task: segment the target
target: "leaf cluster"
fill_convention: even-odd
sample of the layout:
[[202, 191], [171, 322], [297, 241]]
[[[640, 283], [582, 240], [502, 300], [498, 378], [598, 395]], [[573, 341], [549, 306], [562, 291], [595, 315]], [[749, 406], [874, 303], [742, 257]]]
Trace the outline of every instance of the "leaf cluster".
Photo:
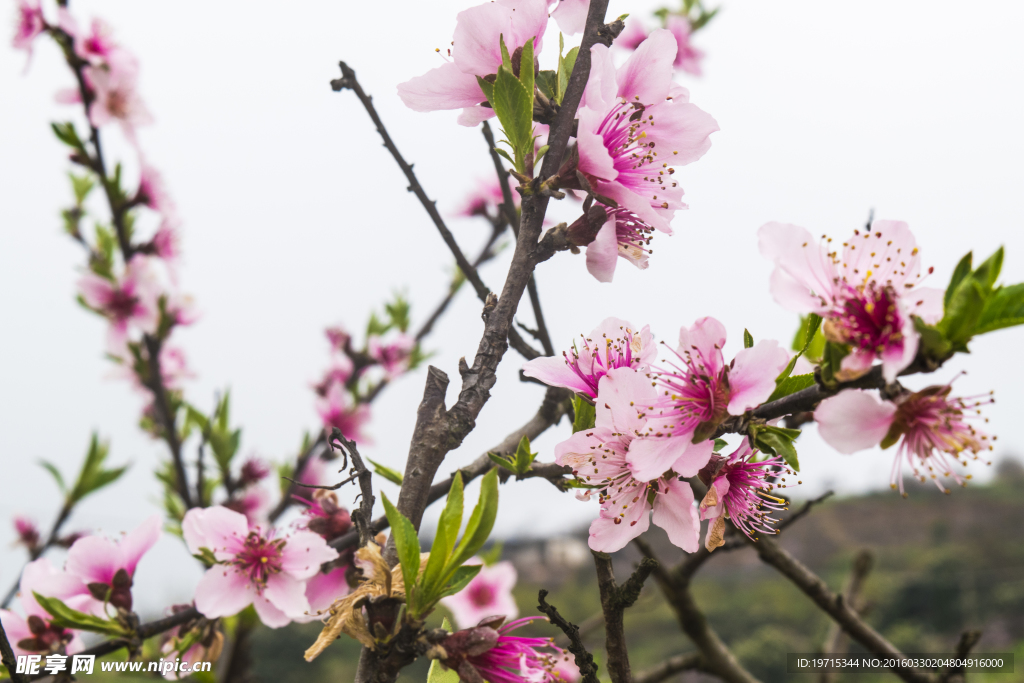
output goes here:
[[494, 453], [489, 452], [488, 457], [497, 465], [517, 475], [523, 475], [529, 471], [538, 454], [531, 451], [530, 441], [528, 436], [524, 435], [519, 442], [516, 452], [511, 456], [504, 456]]
[[93, 432], [86, 455], [74, 484], [68, 488], [60, 471], [53, 463], [44, 460], [40, 463], [53, 477], [65, 499], [65, 507], [70, 508], [89, 495], [112, 483], [122, 476], [127, 469], [127, 465], [110, 469], [104, 466], [109, 452], [109, 443], [100, 440], [97, 434]]

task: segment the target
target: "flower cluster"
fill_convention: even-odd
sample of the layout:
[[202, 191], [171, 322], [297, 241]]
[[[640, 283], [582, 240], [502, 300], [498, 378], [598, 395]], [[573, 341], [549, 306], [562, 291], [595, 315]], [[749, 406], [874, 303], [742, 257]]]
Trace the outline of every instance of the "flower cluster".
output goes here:
[[505, 616], [486, 618], [475, 626], [454, 632], [442, 642], [441, 661], [445, 667], [458, 673], [461, 680], [468, 681], [484, 680], [496, 683], [519, 683], [526, 681], [541, 683], [558, 683], [578, 680], [579, 672], [566, 652], [554, 646], [550, 638], [516, 636], [511, 633], [540, 617], [526, 618], [505, 623]]

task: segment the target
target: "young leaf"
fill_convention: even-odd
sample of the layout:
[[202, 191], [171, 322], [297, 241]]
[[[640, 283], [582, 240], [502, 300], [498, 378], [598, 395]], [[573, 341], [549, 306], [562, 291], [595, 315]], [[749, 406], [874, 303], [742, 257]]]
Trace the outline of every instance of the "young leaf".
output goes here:
[[504, 41], [503, 34], [499, 34], [499, 42], [502, 59], [502, 66], [506, 68], [511, 72], [513, 71], [513, 67], [510, 54]]
[[523, 160], [532, 140], [533, 92], [527, 90], [521, 81], [514, 76], [511, 70], [501, 67], [498, 71], [493, 91], [493, 99], [491, 103], [507, 138], [513, 149], [516, 161], [516, 168], [521, 174], [524, 169]]
[[396, 470], [381, 464], [371, 459], [367, 458], [368, 461], [373, 465], [375, 473], [398, 485], [403, 485], [403, 475]]
[[754, 345], [754, 340], [750, 332], [746, 329], [744, 329], [743, 338], [744, 348], [752, 348]]
[[72, 173], [68, 173], [70, 178], [77, 205], [81, 206], [94, 186], [94, 181], [90, 175], [77, 176]]
[[437, 597], [441, 598], [458, 593], [481, 571], [483, 565], [467, 565], [457, 568], [451, 578]]
[[1024, 324], [1024, 283], [998, 288], [986, 302], [977, 323], [974, 334], [981, 334], [1003, 328]]
[[37, 603], [53, 617], [51, 622], [63, 627], [116, 636], [127, 636], [126, 630], [115, 621], [101, 618], [93, 615], [80, 612], [69, 607], [57, 598], [43, 596], [33, 591]]
[[762, 426], [754, 432], [755, 445], [761, 450], [772, 455], [780, 455], [794, 471], [799, 472], [799, 464], [796, 450], [793, 444], [793, 439], [800, 434], [800, 431], [767, 426]]
[[464, 508], [464, 491], [461, 472], [456, 472], [447, 498], [445, 507], [439, 519], [438, 526], [439, 533], [443, 530], [447, 538], [447, 545], [445, 549], [445, 559], [446, 561], [453, 551], [462, 523]]
[[558, 79], [558, 90], [557, 99], [558, 105], [562, 103], [579, 51], [579, 47], [574, 47], [568, 52], [564, 58], [559, 58]]
[[431, 663], [427, 676], [427, 683], [460, 683], [460, 676], [454, 671], [446, 668], [441, 664], [440, 660], [434, 659]]
[[487, 541], [496, 517], [498, 505], [498, 484], [497, 469], [492, 469], [483, 477], [479, 499], [468, 522], [462, 538], [450, 562], [450, 566], [460, 566], [472, 557]]
[[718, 438], [714, 439], [714, 444], [713, 449], [715, 453], [720, 452], [729, 445], [724, 439]]
[[580, 395], [575, 395], [573, 399], [573, 406], [575, 418], [573, 424], [573, 433], [594, 428], [596, 420], [596, 408], [584, 397]]
[[531, 469], [532, 463], [538, 454], [530, 451], [530, 442], [528, 436], [524, 435], [518, 445], [514, 460], [515, 472], [520, 475], [524, 474]]
[[544, 96], [553, 101], [557, 101], [558, 76], [556, 71], [552, 70], [541, 70], [536, 74], [535, 79], [537, 88]]
[[477, 75], [477, 80], [483, 94], [485, 98], [488, 102], [491, 102], [493, 98], [493, 84], [478, 76]]
[[790, 376], [795, 367], [797, 361], [807, 350], [815, 336], [822, 322], [822, 318], [816, 314], [810, 313], [806, 321], [806, 326], [803, 333], [804, 342], [784, 369], [776, 379], [776, 385], [778, 386]]
[[497, 453], [488, 452], [488, 456], [490, 460], [500, 467], [516, 474], [516, 466], [513, 460], [510, 458], [496, 454]]
[[520, 63], [520, 72], [519, 79], [531, 97], [531, 119], [532, 117], [532, 109], [535, 80], [535, 70], [534, 51], [533, 47], [534, 39], [530, 38], [522, 48]]
[[55, 465], [47, 461], [40, 461], [39, 464], [51, 474], [56, 482], [62, 494], [67, 495], [67, 490], [66, 485], [60, 472]]
[[813, 373], [800, 375], [790, 376], [778, 383], [775, 389], [766, 402], [771, 402], [807, 388], [813, 386], [816, 381]]
[[388, 499], [386, 494], [381, 494], [387, 518], [391, 527], [402, 570], [407, 600], [413, 600], [413, 590], [419, 573], [420, 559], [420, 552], [419, 541], [415, 529], [410, 520], [397, 510]]
[[948, 308], [954, 292], [959, 285], [972, 271], [972, 252], [968, 252], [959, 262], [954, 271], [949, 284], [945, 291], [944, 298], [944, 307]]

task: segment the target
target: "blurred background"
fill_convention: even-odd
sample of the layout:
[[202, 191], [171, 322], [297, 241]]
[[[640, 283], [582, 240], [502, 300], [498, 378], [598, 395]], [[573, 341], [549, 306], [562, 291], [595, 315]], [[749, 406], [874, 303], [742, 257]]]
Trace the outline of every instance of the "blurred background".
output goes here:
[[[453, 260], [352, 94], [330, 91], [339, 58], [353, 66], [392, 135], [467, 252], [474, 253], [490, 232], [485, 220], [453, 217], [480, 180], [490, 180], [493, 169], [480, 130], [457, 126], [455, 112], [417, 113], [402, 106], [394, 86], [437, 65], [465, 1], [366, 3], [149, 3], [75, 0], [79, 21], [102, 15], [141, 62], [141, 92], [157, 122], [138, 133], [148, 161], [162, 171], [184, 221], [180, 286], [195, 296], [202, 320], [175, 335], [197, 374], [185, 391], [191, 401], [212, 410], [215, 393], [231, 388], [233, 419], [243, 427], [241, 455], [281, 462], [294, 458], [305, 431], [319, 428], [311, 386], [328, 362], [324, 327], [340, 323], [357, 332], [397, 291], [410, 299], [415, 327], [447, 292]], [[690, 207], [674, 219], [675, 237], [657, 237], [650, 269], [640, 272], [621, 263], [613, 285], [597, 283], [586, 271], [583, 257], [562, 253], [536, 273], [556, 348], [611, 314], [652, 328], [659, 339], [674, 340], [679, 327], [707, 314], [723, 320], [735, 351], [744, 327], [760, 338], [791, 339], [798, 322], [767, 293], [770, 264], [759, 257], [755, 232], [765, 221], [786, 221], [841, 238], [874, 216], [909, 221], [937, 287], [944, 287], [957, 260], [972, 248], [978, 259], [1005, 245], [1004, 283], [1024, 281], [1023, 127], [1024, 45], [1017, 34], [1024, 16], [1020, 3], [872, 1], [849, 4], [726, 0], [719, 15], [693, 39], [706, 54], [703, 77], [678, 74], [694, 101], [721, 125], [707, 156], [678, 173]], [[48, 526], [59, 506], [57, 487], [37, 462], [46, 458], [70, 473], [81, 460], [93, 429], [112, 442], [111, 462], [131, 462], [131, 471], [111, 488], [82, 504], [66, 528], [115, 532], [133, 528], [160, 507], [153, 471], [165, 452], [136, 425], [143, 403], [103, 358], [105, 324], [74, 302], [82, 251], [62, 233], [59, 210], [70, 202], [65, 148], [53, 136], [48, 123], [79, 117], [53, 97], [73, 81], [55, 47], [41, 39], [26, 73], [24, 53], [0, 49], [0, 205], [5, 215], [0, 233], [0, 459], [0, 589], [14, 582], [24, 560], [9, 519], [20, 513]], [[829, 538], [826, 548], [809, 535], [800, 545], [840, 578], [861, 544], [883, 548], [879, 566], [898, 566], [876, 590], [887, 610], [905, 609], [885, 624], [898, 646], [950, 651], [959, 628], [993, 619], [989, 606], [1017, 610], [1003, 631], [1007, 645], [1023, 639], [1024, 559], [1020, 558], [1021, 476], [1012, 459], [1024, 449], [1016, 421], [1024, 408], [1019, 330], [982, 336], [934, 377], [909, 377], [911, 388], [955, 377], [961, 395], [996, 391], [997, 403], [985, 410], [999, 439], [993, 466], [972, 465], [973, 487], [947, 496], [914, 488], [908, 502], [887, 490], [892, 452], [834, 453], [809, 426], [800, 442], [802, 498], [835, 489], [841, 498], [803, 526]], [[788, 632], [818, 643], [828, 624], [786, 585], [760, 590], [761, 567], [716, 572], [705, 570], [711, 615], [744, 613], [747, 631], [721, 634], [746, 639], [754, 660]], [[544, 537], [573, 538], [597, 510], [536, 480], [504, 486], [496, 534], [514, 544]], [[517, 381], [521, 359], [510, 350], [477, 428], [441, 469], [446, 472], [477, 457], [534, 413], [544, 389]], [[390, 386], [374, 405], [365, 455], [401, 471], [422, 389], [423, 367]], [[135, 581], [143, 612], [188, 600], [201, 569], [169, 535], [143, 561]], [[459, 356], [472, 358], [481, 330], [480, 305], [467, 288], [424, 344], [434, 364], [456, 379]], [[112, 128], [105, 145], [134, 178], [134, 153]], [[632, 13], [646, 18], [662, 3], [612, 0], [609, 15]], [[570, 429], [564, 422], [534, 443], [545, 461]], [[483, 269], [485, 283], [499, 290], [510, 250]], [[549, 69], [558, 33], [552, 21], [540, 63]], [[571, 221], [578, 205], [562, 202], [553, 215]], [[976, 567], [965, 581], [952, 559]], [[901, 643], [890, 631], [929, 639]], [[782, 604], [791, 624], [776, 625]], [[857, 521], [870, 509], [875, 528]], [[519, 319], [533, 325], [528, 305]], [[737, 576], [747, 592], [730, 589]]]

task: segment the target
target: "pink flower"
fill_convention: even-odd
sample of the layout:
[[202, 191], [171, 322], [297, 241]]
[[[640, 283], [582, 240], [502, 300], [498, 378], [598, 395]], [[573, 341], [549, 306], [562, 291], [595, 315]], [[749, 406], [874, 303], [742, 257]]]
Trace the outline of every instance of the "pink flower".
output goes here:
[[168, 262], [174, 262], [181, 256], [181, 240], [176, 220], [165, 217], [153, 237], [152, 242], [154, 253], [157, 257]]
[[[489, 182], [478, 181], [476, 189], [468, 195], [462, 208], [457, 211], [455, 215], [465, 217], [473, 217], [478, 216], [491, 217], [497, 213], [497, 208], [504, 200], [501, 185], [496, 178]], [[518, 207], [520, 203], [520, 197], [518, 192], [512, 192], [513, 203]]]
[[327, 573], [319, 572], [309, 579], [306, 586], [306, 597], [309, 603], [311, 614], [316, 615], [329, 609], [335, 601], [347, 595], [351, 591], [347, 579], [348, 565], [331, 568]]
[[137, 255], [129, 261], [120, 281], [112, 281], [90, 272], [79, 280], [78, 286], [86, 304], [110, 320], [112, 337], [123, 342], [131, 326], [148, 333], [154, 333], [159, 323], [159, 312], [158, 301], [160, 292], [146, 258]]
[[[668, 16], [665, 22], [665, 29], [672, 33], [677, 45], [677, 51], [673, 66], [695, 76], [700, 76], [702, 72], [700, 64], [700, 60], [704, 58], [704, 53], [690, 45], [690, 38], [692, 30], [688, 17], [673, 14]], [[616, 40], [613, 46], [634, 50], [647, 38], [648, 34], [643, 24], [640, 20], [630, 16], [626, 21], [624, 30]]]
[[[567, 35], [573, 35], [584, 31], [590, 3], [589, 0], [559, 0], [556, 8], [551, 12], [550, 16], [555, 19], [561, 32]], [[549, 0], [549, 5], [554, 3]]]
[[442, 644], [448, 656], [443, 662], [447, 668], [458, 671], [462, 680], [485, 680], [489, 683], [555, 683], [560, 680], [556, 672], [557, 660], [564, 658], [564, 652], [552, 646], [550, 638], [521, 637], [509, 635], [516, 629], [539, 618], [533, 617], [511, 622], [495, 629], [486, 624], [452, 633]]
[[88, 82], [94, 94], [94, 99], [89, 107], [89, 119], [95, 127], [100, 128], [114, 121], [119, 121], [127, 138], [134, 143], [135, 139], [135, 127], [152, 123], [152, 118], [137, 91], [137, 75], [133, 69], [111, 69], [100, 67], [87, 67], [85, 71]]
[[167, 190], [161, 173], [156, 169], [143, 161], [141, 167], [139, 185], [136, 195], [136, 201], [161, 214], [173, 214], [175, 210], [175, 205]]
[[259, 486], [252, 486], [247, 488], [240, 494], [222, 505], [229, 510], [244, 515], [250, 527], [255, 527], [266, 522], [272, 504], [270, 492]]
[[673, 543], [688, 552], [697, 550], [699, 527], [691, 487], [679, 478], [672, 465], [661, 467], [654, 477], [638, 477], [631, 465], [631, 449], [641, 442], [638, 438], [645, 430], [647, 412], [657, 399], [656, 392], [646, 375], [628, 368], [616, 368], [601, 378], [596, 405], [596, 424], [593, 429], [579, 431], [555, 447], [556, 463], [571, 466], [578, 481], [599, 492], [600, 517], [590, 527], [589, 547], [596, 551], [615, 552], [649, 528], [649, 512], [653, 509], [653, 522], [665, 530]]
[[473, 7], [458, 14], [451, 52], [452, 60], [398, 86], [398, 94], [405, 104], [413, 110], [422, 112], [439, 110], [464, 109], [459, 121], [461, 125], [474, 126], [494, 115], [493, 108], [478, 106], [486, 99], [475, 78], [497, 73], [502, 61], [499, 37], [503, 37], [510, 54], [534, 38], [534, 54], [539, 54], [548, 18], [547, 0], [498, 0]]
[[322, 396], [326, 395], [332, 385], [338, 385], [344, 387], [351, 378], [355, 370], [354, 364], [350, 357], [343, 353], [332, 353], [330, 357], [329, 366], [323, 377], [319, 383], [313, 385], [316, 392]]
[[914, 477], [923, 482], [930, 477], [944, 493], [949, 493], [941, 478], [951, 476], [960, 485], [972, 476], [961, 477], [952, 467], [954, 462], [968, 466], [967, 453], [972, 453], [972, 460], [978, 460], [980, 453], [993, 448], [991, 442], [996, 439], [973, 427], [968, 420], [979, 418], [978, 406], [991, 402], [991, 397], [950, 398], [951, 385], [929, 387], [919, 392], [903, 394], [893, 402], [882, 400], [877, 393], [861, 390], [847, 390], [823, 401], [814, 414], [822, 438], [841, 453], [849, 454], [881, 444], [885, 448], [899, 441], [891, 475], [891, 485], [905, 495], [902, 472], [904, 461], [912, 469]]
[[15, 49], [24, 50], [31, 56], [34, 39], [46, 29], [46, 25], [39, 0], [17, 0], [17, 14], [15, 24], [15, 33], [13, 37], [12, 44]]
[[824, 236], [817, 243], [807, 230], [791, 224], [768, 223], [759, 229], [759, 246], [761, 254], [775, 263], [770, 286], [775, 299], [783, 308], [804, 313], [813, 312], [825, 318], [824, 333], [829, 340], [850, 344], [852, 352], [842, 360], [841, 377], [851, 379], [867, 371], [877, 357], [881, 359], [884, 377], [889, 383], [914, 360], [919, 338], [911, 316], [921, 317], [927, 324], [937, 322], [943, 315], [943, 291], [920, 286], [920, 259], [915, 239], [905, 222], [876, 219], [868, 232], [857, 231], [843, 246], [842, 256], [831, 247], [832, 240]]
[[[623, 258], [641, 270], [647, 269], [649, 256], [652, 252], [649, 247], [653, 237], [654, 229], [629, 210], [621, 207], [616, 209], [606, 208], [607, 219], [592, 242], [586, 246], [586, 262], [588, 271], [600, 282], [611, 282], [619, 258]], [[582, 216], [570, 229], [587, 221], [587, 216]]]
[[[512, 592], [517, 580], [517, 574], [512, 562], [502, 561], [489, 566], [484, 565], [476, 576], [457, 594], [443, 598], [441, 602], [452, 614], [455, 624], [460, 628], [471, 628], [487, 617], [504, 616], [509, 619], [514, 619], [520, 613]], [[479, 558], [474, 558], [468, 564], [483, 564]]]
[[645, 326], [638, 333], [629, 322], [615, 318], [607, 318], [587, 336], [582, 338], [581, 348], [574, 345], [570, 351], [563, 353], [563, 358], [543, 357], [529, 361], [522, 366], [524, 375], [537, 379], [551, 386], [563, 387], [593, 399], [597, 397], [599, 380], [614, 368], [627, 367], [644, 372], [657, 353], [649, 326]]
[[[131, 592], [135, 570], [140, 559], [159, 539], [162, 527], [159, 515], [153, 515], [146, 519], [140, 526], [115, 541], [101, 536], [87, 536], [76, 541], [69, 550], [65, 567], [65, 572], [82, 580], [95, 600], [107, 602], [117, 608], [131, 611], [133, 602]], [[101, 604], [94, 613], [104, 615]]]
[[21, 516], [14, 517], [14, 525], [18, 538], [17, 543], [24, 545], [27, 549], [32, 550], [36, 548], [40, 541], [40, 533], [34, 522], [29, 518]]
[[387, 342], [382, 341], [380, 337], [375, 335], [368, 338], [368, 355], [379, 363], [389, 379], [394, 379], [408, 370], [416, 342], [412, 337], [404, 333], [399, 333]]
[[205, 547], [218, 561], [204, 575], [196, 588], [195, 603], [200, 613], [209, 618], [234, 615], [252, 603], [263, 624], [277, 629], [311, 610], [306, 594], [306, 582], [318, 573], [321, 564], [337, 559], [338, 553], [327, 545], [321, 537], [308, 531], [296, 531], [288, 537], [278, 538], [273, 529], [265, 531], [258, 527], [250, 530], [244, 516], [220, 506], [203, 509], [194, 508], [185, 515], [182, 525], [183, 536], [191, 553], [199, 555]]
[[714, 318], [706, 317], [698, 320], [690, 329], [680, 328], [676, 361], [663, 368], [656, 368], [653, 378], [660, 387], [642, 439], [633, 445], [630, 463], [637, 477], [643, 479], [655, 478], [671, 466], [681, 476], [693, 476], [708, 462], [714, 445], [701, 433], [710, 431], [729, 415], [739, 415], [765, 401], [775, 389], [775, 379], [789, 361], [789, 353], [774, 340], [762, 340], [753, 347], [742, 349], [727, 366], [722, 353], [726, 338], [725, 328]]
[[256, 484], [268, 476], [270, 472], [270, 468], [261, 459], [254, 457], [250, 457], [242, 466], [239, 477], [239, 485], [244, 488]]
[[328, 467], [328, 461], [318, 457], [313, 457], [307, 462], [305, 467], [301, 473], [297, 478], [300, 482], [316, 486], [329, 485], [333, 484], [332, 477], [338, 471], [332, 470]]
[[161, 373], [165, 387], [172, 389], [181, 388], [182, 380], [194, 378], [195, 374], [188, 366], [184, 352], [179, 348], [165, 344], [161, 347], [160, 358]]
[[329, 342], [334, 350], [344, 353], [352, 337], [340, 326], [326, 328], [325, 333]]
[[352, 526], [351, 516], [347, 509], [339, 505], [337, 497], [333, 492], [321, 489], [313, 490], [312, 500], [307, 499], [297, 496], [295, 498], [308, 506], [303, 512], [307, 520], [300, 528], [305, 528], [320, 535], [326, 540], [331, 540], [340, 536], [347, 532]]
[[77, 27], [67, 32], [75, 38], [74, 44], [75, 52], [80, 58], [96, 67], [106, 67], [112, 72], [127, 74], [134, 78], [138, 70], [137, 59], [127, 50], [118, 45], [113, 38], [113, 29], [102, 19], [94, 18], [91, 23], [91, 33], [88, 35], [78, 34]]
[[[787, 483], [774, 483], [770, 478], [786, 474], [794, 474], [779, 455], [758, 461], [752, 460], [757, 452], [750, 448], [749, 441], [745, 438], [738, 449], [727, 458], [715, 454], [698, 475], [708, 488], [708, 492], [700, 504], [700, 516], [702, 520], [714, 520], [709, 524], [704, 546], [710, 551], [723, 544], [724, 520], [726, 514], [734, 526], [753, 539], [755, 533], [778, 534], [770, 525], [778, 521], [768, 516], [775, 511], [786, 509], [786, 500], [770, 494], [775, 488], [787, 488]], [[780, 482], [785, 482], [786, 478], [782, 476]]]
[[325, 395], [317, 398], [316, 407], [324, 426], [328, 431], [333, 427], [337, 427], [346, 438], [362, 443], [367, 443], [368, 439], [361, 429], [370, 420], [370, 407], [364, 404], [353, 405], [352, 400], [341, 385], [333, 382], [328, 389]]
[[[619, 69], [615, 70], [608, 48], [599, 44], [592, 48], [592, 69], [585, 96], [585, 106], [580, 110], [577, 142], [579, 155], [578, 170], [585, 175], [594, 192], [612, 199], [622, 208], [627, 209], [646, 225], [671, 234], [670, 222], [676, 210], [687, 207], [682, 201], [683, 190], [673, 178], [674, 167], [695, 162], [711, 147], [709, 135], [719, 129], [713, 118], [688, 101], [688, 91], [672, 82], [672, 64], [677, 52], [676, 41], [668, 30], [659, 29], [653, 32]], [[614, 230], [616, 226], [609, 221], [601, 230]]]
[[83, 584], [78, 579], [55, 569], [45, 557], [26, 564], [19, 583], [19, 601], [25, 617], [5, 609], [0, 609], [0, 621], [16, 655], [63, 653], [70, 654], [82, 651], [83, 644], [77, 632], [52, 624], [50, 615], [37, 602], [33, 593], [60, 599], [71, 608], [81, 610], [83, 606], [93, 602]]

